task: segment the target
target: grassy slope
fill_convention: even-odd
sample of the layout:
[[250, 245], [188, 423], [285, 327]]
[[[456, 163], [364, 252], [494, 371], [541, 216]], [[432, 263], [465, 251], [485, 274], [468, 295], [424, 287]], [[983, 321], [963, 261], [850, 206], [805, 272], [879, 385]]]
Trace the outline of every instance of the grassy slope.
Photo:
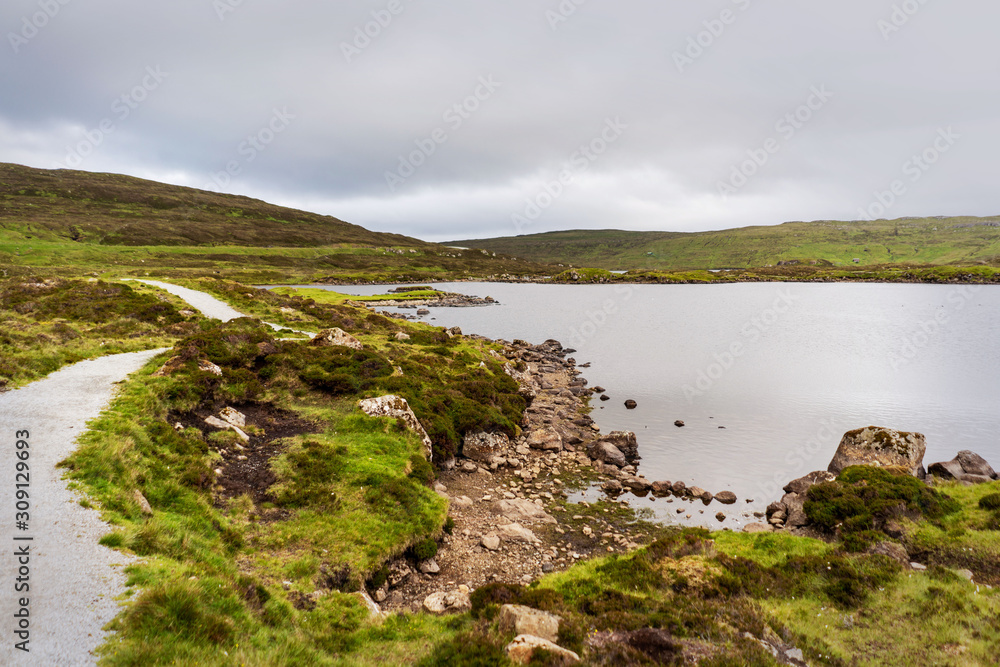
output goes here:
[[479, 248], [545, 263], [560, 263], [616, 270], [692, 269], [741, 268], [774, 265], [781, 261], [823, 261], [849, 266], [856, 257], [863, 265], [892, 263], [953, 264], [1000, 263], [1000, 218], [953, 217], [949, 218], [912, 218], [863, 222], [791, 222], [780, 225], [695, 233], [641, 232], [610, 230], [577, 230], [492, 239], [455, 241], [455, 245]]
[[64, 170], [50, 171], [0, 163], [0, 275], [27, 275], [39, 271], [68, 275], [91, 271], [107, 277], [141, 276], [152, 270], [162, 276], [175, 277], [214, 274], [250, 282], [375, 281], [440, 279], [548, 273], [544, 266], [481, 253], [457, 251], [401, 235], [379, 233], [330, 217], [282, 207], [246, 197], [227, 195], [159, 183], [121, 175]]

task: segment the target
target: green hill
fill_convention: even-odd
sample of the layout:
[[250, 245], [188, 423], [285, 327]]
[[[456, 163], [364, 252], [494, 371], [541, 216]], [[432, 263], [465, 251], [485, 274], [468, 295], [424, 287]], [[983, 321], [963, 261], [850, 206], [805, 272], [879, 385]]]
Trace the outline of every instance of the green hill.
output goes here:
[[566, 264], [615, 270], [681, 270], [761, 267], [785, 262], [826, 265], [931, 264], [1000, 264], [1000, 218], [935, 217], [857, 222], [818, 221], [693, 233], [604, 230], [578, 230], [489, 239], [453, 241], [454, 245], [481, 248], [537, 262]]
[[162, 276], [202, 275], [210, 273], [251, 282], [379, 281], [518, 276], [551, 273], [551, 268], [488, 253], [460, 251], [402, 235], [374, 232], [336, 218], [274, 205], [255, 199], [165, 184], [123, 175], [66, 170], [42, 170], [0, 162], [0, 271], [4, 275], [43, 270], [47, 273], [74, 274], [84, 271], [112, 275], [143, 275], [152, 270]]

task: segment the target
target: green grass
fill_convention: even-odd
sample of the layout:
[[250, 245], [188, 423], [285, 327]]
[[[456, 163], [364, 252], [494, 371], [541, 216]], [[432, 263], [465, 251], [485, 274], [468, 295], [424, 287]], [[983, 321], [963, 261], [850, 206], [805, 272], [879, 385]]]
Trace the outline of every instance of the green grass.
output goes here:
[[180, 313], [185, 306], [172, 297], [162, 297], [144, 286], [102, 282], [95, 279], [83, 280], [46, 279], [36, 277], [24, 280], [8, 279], [0, 280], [0, 320], [4, 321], [0, 333], [0, 389], [17, 387], [40, 378], [68, 364], [105, 355], [166, 347], [195, 330], [201, 318], [197, 315], [185, 316]]
[[334, 291], [317, 288], [302, 288], [278, 287], [273, 290], [279, 294], [288, 295], [294, 295], [314, 300], [318, 303], [339, 305], [349, 301], [360, 303], [379, 302], [388, 300], [401, 301], [407, 301], [431, 299], [444, 296], [445, 293], [438, 290], [416, 290], [399, 293], [372, 295], [358, 295], [342, 294]]
[[572, 230], [503, 238], [455, 241], [451, 244], [498, 252], [541, 263], [596, 267], [611, 270], [676, 270], [740, 268], [776, 266], [781, 262], [848, 266], [859, 265], [902, 264], [974, 264], [982, 262], [997, 265], [1000, 260], [1000, 232], [996, 218], [951, 217], [947, 218], [910, 218], [861, 222], [815, 221], [692, 233], [607, 230]]

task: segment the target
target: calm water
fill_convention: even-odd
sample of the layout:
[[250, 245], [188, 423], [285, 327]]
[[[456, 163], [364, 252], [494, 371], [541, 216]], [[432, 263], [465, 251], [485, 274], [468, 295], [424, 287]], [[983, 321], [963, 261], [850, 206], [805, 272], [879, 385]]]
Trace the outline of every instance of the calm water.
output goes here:
[[[872, 424], [925, 433], [928, 447], [925, 463], [949, 459], [960, 449], [974, 449], [1000, 468], [1000, 288], [869, 284], [787, 284], [584, 286], [459, 283], [437, 285], [444, 290], [498, 299], [500, 306], [477, 308], [433, 308], [423, 320], [495, 338], [521, 338], [537, 344], [551, 337], [574, 349], [577, 363], [593, 363], [583, 374], [591, 384], [605, 387], [612, 401], [594, 401], [594, 416], [604, 432], [616, 429], [634, 430], [640, 439], [641, 471], [650, 479], [682, 480], [714, 492], [730, 488], [741, 498], [735, 510], [761, 509], [781, 494], [780, 485], [809, 471], [826, 468], [844, 431]], [[381, 294], [387, 286], [331, 288], [354, 294]], [[637, 410], [625, 410], [623, 402], [631, 398], [638, 402]], [[677, 506], [640, 501], [663, 511]], [[683, 429], [672, 425], [677, 418], [687, 423]]]

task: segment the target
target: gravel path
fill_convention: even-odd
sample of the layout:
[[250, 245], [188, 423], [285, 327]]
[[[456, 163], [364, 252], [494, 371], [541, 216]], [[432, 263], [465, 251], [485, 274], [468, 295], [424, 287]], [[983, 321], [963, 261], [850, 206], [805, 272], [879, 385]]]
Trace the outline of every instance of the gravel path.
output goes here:
[[[125, 576], [121, 568], [133, 559], [98, 544], [99, 538], [111, 529], [101, 521], [97, 511], [79, 506], [79, 495], [69, 490], [56, 464], [74, 451], [76, 438], [86, 430], [86, 422], [96, 417], [109, 404], [117, 384], [162, 350], [108, 356], [75, 364], [21, 389], [0, 394], [0, 546], [2, 569], [0, 610], [0, 665], [91, 665], [97, 663], [92, 651], [104, 641], [102, 627], [118, 613], [119, 607], [115, 599], [124, 591]], [[30, 516], [29, 531], [15, 529], [15, 483], [16, 463], [16, 433], [22, 429], [30, 432]], [[14, 618], [21, 596], [29, 598], [30, 626], [29, 654], [16, 649]], [[14, 551], [26, 545], [30, 547], [30, 592], [14, 593], [19, 566]], [[14, 541], [14, 537], [32, 537], [33, 541]]]
[[[157, 287], [184, 300], [207, 317], [227, 322], [231, 320], [247, 316], [227, 304], [206, 293], [159, 281], [134, 279], [135, 281]], [[263, 321], [264, 324], [277, 331], [288, 328], [282, 325]], [[314, 336], [316, 332], [288, 329], [309, 336]]]
[[224, 322], [247, 316], [230, 306], [206, 293], [159, 281], [149, 280], [135, 280], [142, 283], [157, 287], [184, 300], [207, 317], [217, 319]]

